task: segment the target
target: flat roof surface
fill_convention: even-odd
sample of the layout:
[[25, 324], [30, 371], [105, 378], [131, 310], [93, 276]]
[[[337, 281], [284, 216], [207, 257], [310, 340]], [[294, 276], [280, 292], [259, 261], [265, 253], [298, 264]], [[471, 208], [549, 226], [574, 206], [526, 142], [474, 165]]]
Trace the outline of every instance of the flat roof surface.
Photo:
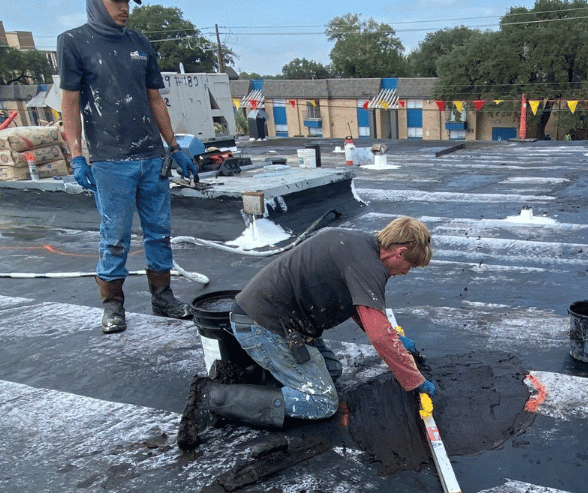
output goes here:
[[[238, 491], [442, 492], [433, 463], [419, 469], [383, 474], [381, 464], [368, 454], [342, 424], [342, 412], [325, 422], [296, 424], [276, 433], [232, 425], [207, 431], [205, 444], [196, 456], [183, 456], [174, 443], [192, 376], [205, 373], [202, 349], [195, 323], [152, 317], [146, 279], [141, 275], [132, 275], [124, 282], [129, 329], [120, 335], [102, 335], [99, 326], [102, 309], [92, 274], [97, 260], [98, 219], [91, 196], [0, 188], [0, 273], [73, 273], [67, 278], [0, 278], [0, 430], [4, 438], [0, 461], [0, 489], [8, 491], [204, 491], [217, 477], [233, 469], [237, 461], [251, 461], [251, 446], [284, 435], [293, 447], [323, 437], [329, 448]], [[335, 197], [317, 197], [305, 203], [291, 196], [296, 205], [266, 219], [287, 235], [277, 244], [256, 249], [265, 251], [289, 244], [327, 210], [341, 208], [342, 216], [327, 215], [319, 226], [351, 227], [374, 233], [399, 215], [411, 215], [425, 222], [433, 234], [434, 257], [430, 265], [388, 281], [387, 305], [423, 354], [432, 361], [471, 353], [483, 359], [492, 350], [515, 356], [539, 385], [529, 383], [529, 397], [535, 402], [532, 424], [496, 447], [470, 454], [450, 456], [456, 476], [465, 493], [582, 492], [588, 479], [586, 444], [588, 440], [588, 365], [570, 358], [569, 305], [586, 297], [588, 278], [588, 179], [585, 174], [587, 147], [581, 142], [553, 142], [482, 143], [436, 158], [435, 152], [449, 145], [441, 142], [389, 143], [386, 166], [354, 166], [355, 180]], [[210, 292], [239, 289], [274, 257], [251, 256], [184, 242], [174, 246], [174, 257], [182, 268], [208, 276], [207, 286], [174, 276], [174, 293], [187, 301]], [[248, 228], [232, 201], [203, 201], [177, 196], [172, 203], [173, 235], [207, 239], [226, 246], [243, 244]], [[351, 321], [324, 334], [345, 367], [339, 386], [340, 395], [390, 377], [365, 336]], [[253, 157], [264, 157], [271, 149], [294, 160], [301, 142], [277, 141], [242, 144]], [[324, 169], [345, 170], [341, 154], [333, 152], [343, 141], [319, 140]], [[128, 267], [132, 271], [144, 268], [140, 229], [136, 221]], [[449, 440], [456, 423], [444, 422], [441, 406], [437, 420], [441, 433]], [[356, 140], [356, 146], [369, 148], [373, 142]], [[471, 378], [463, 381], [464, 390], [477, 383]]]

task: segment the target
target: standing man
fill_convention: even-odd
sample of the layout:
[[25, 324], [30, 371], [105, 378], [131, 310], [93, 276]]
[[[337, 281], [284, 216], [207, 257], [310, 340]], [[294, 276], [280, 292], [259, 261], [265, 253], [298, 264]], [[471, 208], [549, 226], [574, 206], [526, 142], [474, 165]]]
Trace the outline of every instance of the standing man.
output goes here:
[[[164, 150], [161, 137], [167, 142], [172, 156], [185, 178], [191, 173], [197, 180], [197, 169], [177, 144], [165, 104], [158, 90], [164, 87], [154, 51], [149, 42], [142, 34], [125, 27], [129, 17], [129, 0], [86, 0], [88, 23], [59, 35], [57, 45], [60, 85], [63, 91], [62, 114], [66, 138], [70, 148], [75, 179], [84, 188], [94, 192], [97, 209], [101, 216], [100, 233], [100, 253], [96, 278], [104, 308], [101, 328], [106, 334], [126, 330], [123, 283], [128, 273], [126, 262], [130, 246], [133, 213], [137, 210], [143, 230], [148, 282], [152, 298], [152, 309], [155, 314], [175, 318], [188, 317], [188, 306], [174, 296], [170, 287], [170, 271], [173, 265], [171, 245], [171, 210], [168, 178], [161, 175]], [[81, 152], [82, 115], [90, 156], [90, 166]]]
[[256, 363], [270, 372], [282, 384], [281, 388], [246, 385], [224, 385], [205, 378], [196, 379], [192, 385], [189, 403], [194, 403], [194, 409], [186, 409], [179, 429], [178, 444], [183, 450], [198, 446], [200, 433], [218, 416], [250, 424], [281, 427], [285, 416], [306, 419], [320, 419], [332, 416], [338, 408], [338, 396], [333, 381], [341, 372], [341, 366], [324, 344], [321, 334], [350, 318], [354, 319], [405, 390], [433, 393], [436, 386], [423, 377], [409, 351], [415, 351], [414, 340], [399, 336], [385, 314], [385, 288], [389, 277], [407, 274], [411, 268], [428, 265], [432, 256], [431, 235], [424, 224], [411, 217], [399, 217], [376, 234], [344, 229], [325, 229], [275, 260], [260, 271], [237, 296], [230, 316], [233, 333], [243, 348]]

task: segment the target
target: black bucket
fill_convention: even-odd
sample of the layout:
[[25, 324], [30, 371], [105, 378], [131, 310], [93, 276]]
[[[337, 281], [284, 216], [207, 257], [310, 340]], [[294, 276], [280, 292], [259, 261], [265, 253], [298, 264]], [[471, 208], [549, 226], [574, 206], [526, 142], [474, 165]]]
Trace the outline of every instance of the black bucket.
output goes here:
[[570, 349], [570, 355], [577, 360], [588, 363], [588, 300], [584, 301], [577, 301], [570, 306], [568, 311], [570, 316], [569, 323]]
[[201, 340], [207, 372], [210, 372], [211, 367], [215, 360], [229, 361], [245, 368], [255, 363], [240, 345], [233, 335], [230, 324], [230, 311], [236, 296], [239, 292], [238, 290], [228, 290], [209, 293], [195, 298], [190, 305], [190, 309]]

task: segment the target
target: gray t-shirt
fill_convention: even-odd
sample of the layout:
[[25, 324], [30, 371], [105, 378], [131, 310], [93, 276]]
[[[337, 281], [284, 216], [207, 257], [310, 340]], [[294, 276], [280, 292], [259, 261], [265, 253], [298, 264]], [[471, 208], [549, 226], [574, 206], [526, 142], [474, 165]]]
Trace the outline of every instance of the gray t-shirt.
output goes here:
[[385, 311], [385, 286], [389, 276], [385, 265], [380, 261], [378, 243], [374, 235], [358, 231], [332, 228], [323, 230], [264, 267], [236, 297], [236, 303], [257, 323], [279, 334], [283, 334], [283, 328], [296, 330], [306, 335], [319, 337], [324, 330], [332, 328], [350, 318], [355, 312], [354, 305], [361, 305]]
[[112, 37], [101, 34], [86, 24], [59, 35], [57, 43], [57, 50], [61, 89], [81, 92], [81, 108], [91, 161], [104, 161], [145, 159], [163, 156], [163, 147], [160, 134], [147, 97], [147, 89], [158, 89], [164, 87], [154, 51], [144, 35], [127, 28], [122, 37]]

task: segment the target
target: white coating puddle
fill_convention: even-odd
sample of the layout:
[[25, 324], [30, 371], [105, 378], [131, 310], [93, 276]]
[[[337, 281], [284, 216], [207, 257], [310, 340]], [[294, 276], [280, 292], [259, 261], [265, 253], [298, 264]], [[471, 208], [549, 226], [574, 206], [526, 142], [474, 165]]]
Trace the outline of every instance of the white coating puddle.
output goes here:
[[513, 216], [509, 216], [503, 221], [509, 222], [525, 224], [538, 224], [536, 225], [554, 224], [558, 222], [553, 219], [546, 217], [540, 217], [534, 216], [531, 208], [523, 208], [519, 215]]
[[361, 166], [362, 169], [377, 170], [384, 170], [399, 169], [400, 167], [399, 165], [381, 164], [367, 164], [369, 165], [365, 165]]
[[247, 227], [240, 237], [234, 240], [226, 242], [226, 245], [237, 247], [244, 250], [250, 250], [267, 246], [272, 246], [288, 239], [292, 236], [278, 225], [265, 218], [254, 219]]

